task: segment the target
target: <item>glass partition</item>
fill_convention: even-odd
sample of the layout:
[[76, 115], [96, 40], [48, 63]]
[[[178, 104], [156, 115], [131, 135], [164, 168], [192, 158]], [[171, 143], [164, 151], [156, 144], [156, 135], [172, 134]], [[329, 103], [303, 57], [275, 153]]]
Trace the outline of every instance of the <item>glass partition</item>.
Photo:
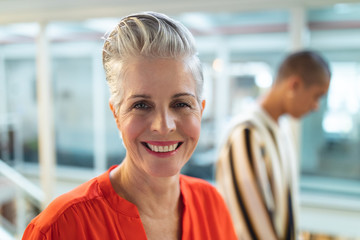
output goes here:
[[38, 162], [38, 154], [37, 143], [38, 139], [36, 85], [36, 75], [35, 52], [36, 52], [35, 37], [38, 31], [38, 25], [34, 23], [15, 24], [0, 26], [0, 159], [3, 159], [7, 164], [13, 165], [24, 162]]
[[[310, 9], [308, 13], [310, 36], [310, 46], [322, 52], [331, 63], [332, 77], [329, 91], [318, 112], [310, 115], [304, 119], [302, 126], [301, 151], [301, 163], [304, 187], [313, 184], [307, 180], [313, 177], [322, 177], [329, 180], [323, 182], [325, 188], [329, 190], [344, 192], [348, 194], [360, 196], [360, 187], [355, 187], [360, 181], [360, 154], [359, 150], [360, 142], [360, 124], [359, 109], [360, 99], [359, 95], [360, 87], [360, 57], [358, 53], [360, 49], [359, 41], [360, 37], [360, 4], [338, 4], [332, 7], [319, 9]], [[333, 184], [334, 179], [339, 179], [339, 184]]]
[[56, 146], [57, 164], [62, 165], [87, 167], [92, 169], [93, 165], [94, 136], [93, 133], [93, 105], [92, 82], [91, 67], [91, 58], [65, 57], [53, 59], [53, 87], [55, 130], [55, 140]]

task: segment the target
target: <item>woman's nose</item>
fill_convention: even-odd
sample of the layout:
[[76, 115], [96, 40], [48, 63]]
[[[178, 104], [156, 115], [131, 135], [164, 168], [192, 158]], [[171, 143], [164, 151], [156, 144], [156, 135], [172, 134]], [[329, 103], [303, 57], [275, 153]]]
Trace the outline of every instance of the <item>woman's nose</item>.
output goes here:
[[162, 111], [157, 113], [156, 113], [151, 126], [151, 130], [160, 133], [161, 135], [165, 135], [171, 132], [173, 132], [176, 128], [175, 118], [171, 112], [167, 111]]

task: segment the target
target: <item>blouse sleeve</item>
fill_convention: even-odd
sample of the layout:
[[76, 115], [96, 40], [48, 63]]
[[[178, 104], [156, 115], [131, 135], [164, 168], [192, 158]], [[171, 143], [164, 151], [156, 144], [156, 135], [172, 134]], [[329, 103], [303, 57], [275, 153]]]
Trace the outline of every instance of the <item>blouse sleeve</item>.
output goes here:
[[47, 239], [46, 235], [41, 232], [34, 224], [30, 223], [25, 230], [23, 235], [22, 240], [45, 240]]

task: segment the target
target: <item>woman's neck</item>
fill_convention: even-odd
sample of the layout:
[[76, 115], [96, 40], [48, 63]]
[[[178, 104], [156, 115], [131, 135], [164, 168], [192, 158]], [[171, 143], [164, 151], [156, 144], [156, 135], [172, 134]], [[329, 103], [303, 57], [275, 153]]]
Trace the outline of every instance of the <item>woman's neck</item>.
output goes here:
[[131, 161], [126, 159], [120, 165], [111, 171], [110, 178], [115, 191], [122, 197], [136, 205], [140, 213], [152, 216], [156, 216], [165, 215], [170, 213], [173, 214], [178, 211], [180, 200], [180, 191], [179, 174], [169, 177], [158, 177], [150, 176], [133, 165]]
[[182, 219], [183, 205], [180, 192], [179, 173], [178, 175], [166, 178], [161, 178], [150, 176], [131, 165], [131, 161], [125, 159], [122, 164], [117, 167], [110, 172], [110, 176], [111, 182], [116, 192], [122, 197], [134, 204], [135, 204], [139, 212], [140, 216], [146, 235], [149, 240], [157, 239], [158, 240], [181, 239], [182, 231]]

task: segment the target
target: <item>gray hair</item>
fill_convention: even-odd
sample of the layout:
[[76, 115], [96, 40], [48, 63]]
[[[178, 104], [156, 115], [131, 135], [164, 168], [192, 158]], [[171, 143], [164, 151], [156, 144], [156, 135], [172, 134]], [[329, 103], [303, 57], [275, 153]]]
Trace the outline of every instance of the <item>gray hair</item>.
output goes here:
[[114, 108], [117, 114], [121, 102], [123, 93], [121, 83], [125, 75], [126, 67], [126, 63], [131, 59], [140, 57], [147, 58], [160, 58], [181, 59], [191, 72], [196, 84], [196, 96], [199, 103], [201, 98], [203, 85], [203, 74], [201, 64], [196, 51], [194, 38], [188, 29], [180, 23], [163, 14], [152, 12], [142, 12], [144, 13], [133, 14], [122, 18], [119, 23], [108, 35], [105, 39], [103, 50], [103, 64], [111, 96], [110, 101]]

